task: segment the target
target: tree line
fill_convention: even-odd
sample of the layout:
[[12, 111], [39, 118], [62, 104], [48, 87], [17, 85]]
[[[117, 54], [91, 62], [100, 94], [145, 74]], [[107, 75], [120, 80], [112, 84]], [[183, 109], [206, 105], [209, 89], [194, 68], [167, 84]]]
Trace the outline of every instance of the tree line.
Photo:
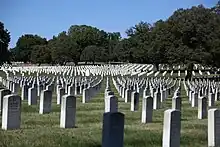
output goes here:
[[76, 64], [81, 61], [86, 62], [106, 62], [113, 61], [117, 62], [148, 63], [154, 64], [158, 68], [158, 64], [186, 64], [190, 65], [196, 63], [214, 67], [220, 67], [220, 0], [213, 8], [207, 8], [202, 5], [196, 6], [186, 9], [177, 9], [167, 20], [159, 20], [152, 24], [142, 21], [126, 30], [127, 38], [122, 38], [120, 32], [107, 32], [96, 27], [85, 25], [73, 25], [66, 31], [62, 32], [47, 41], [47, 39], [35, 34], [24, 34], [18, 39], [15, 47], [9, 50], [7, 50], [10, 39], [10, 34], [4, 27], [4, 23], [0, 23], [0, 43], [1, 50], [0, 59], [0, 63], [11, 61], [21, 61], [39, 64], [39, 65], [44, 63], [64, 65], [69, 62], [73, 62]]

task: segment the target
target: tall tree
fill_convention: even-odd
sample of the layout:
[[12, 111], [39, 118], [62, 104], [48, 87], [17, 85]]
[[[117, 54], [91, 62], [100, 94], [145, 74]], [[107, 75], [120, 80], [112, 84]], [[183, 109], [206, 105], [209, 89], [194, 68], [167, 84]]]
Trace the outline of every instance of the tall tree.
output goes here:
[[1, 65], [6, 62], [9, 62], [10, 58], [10, 53], [8, 49], [9, 44], [10, 40], [10, 34], [8, 30], [6, 29], [5, 28], [3, 22], [0, 21], [0, 65]]
[[73, 61], [76, 65], [80, 59], [79, 51], [77, 43], [72, 38], [67, 35], [65, 31], [63, 32], [61, 32], [57, 37], [53, 37], [53, 39], [49, 40], [49, 47], [51, 51], [52, 60], [57, 63], [61, 64], [61, 65], [65, 64], [70, 61]]
[[106, 46], [108, 42], [107, 41], [107, 34], [106, 32], [95, 27], [84, 25], [73, 25], [69, 28], [68, 33], [68, 35], [77, 43], [79, 50], [80, 55], [85, 48], [86, 47], [91, 45], [102, 46]]
[[93, 62], [93, 65], [95, 61], [100, 61], [101, 56], [102, 58], [102, 53], [101, 48], [94, 45], [90, 45], [92, 46], [87, 46], [83, 51], [80, 58], [81, 58], [81, 61], [85, 61], [86, 63], [89, 62]]
[[43, 38], [37, 35], [27, 34], [20, 36], [16, 44], [15, 51], [14, 51], [16, 58], [18, 61], [29, 62], [31, 61], [31, 54], [33, 49], [35, 45], [46, 45], [47, 43], [47, 42], [46, 38]]
[[134, 26], [130, 28], [126, 31], [128, 37], [131, 42], [132, 46], [131, 50], [132, 52], [132, 58], [133, 62], [146, 63], [150, 62], [148, 60], [147, 54], [151, 40], [150, 35], [151, 37], [151, 31], [152, 27], [149, 23], [141, 21], [142, 22], [140, 22]]
[[[115, 47], [119, 42], [120, 40], [121, 42], [121, 37], [122, 39], [120, 32], [109, 32], [107, 37], [108, 41], [108, 46], [105, 46], [102, 50], [102, 56], [105, 58], [102, 58], [102, 60], [107, 59], [109, 61], [118, 61], [118, 57], [114, 49], [115, 49]], [[108, 56], [108, 58], [105, 57]]]
[[32, 63], [38, 63], [39, 67], [42, 63], [52, 63], [51, 52], [51, 51], [48, 47], [48, 45], [36, 45], [32, 47], [33, 49], [31, 53], [31, 59]]

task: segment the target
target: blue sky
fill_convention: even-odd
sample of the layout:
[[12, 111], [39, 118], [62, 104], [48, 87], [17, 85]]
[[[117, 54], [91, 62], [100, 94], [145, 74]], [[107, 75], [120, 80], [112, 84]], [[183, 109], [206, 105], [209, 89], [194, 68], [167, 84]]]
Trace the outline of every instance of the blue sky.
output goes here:
[[56, 35], [62, 31], [66, 31], [71, 25], [78, 24], [78, 25], [82, 24], [91, 25], [103, 30], [110, 32], [116, 31], [121, 32], [122, 36], [125, 36], [125, 30], [130, 27], [141, 21], [146, 21], [152, 23], [160, 19], [165, 19], [169, 17], [176, 9], [181, 8], [188, 8], [194, 5], [202, 4], [207, 7], [211, 7], [215, 5], [218, 0], [0, 0], [0, 20], [4, 23], [6, 28], [11, 32], [11, 40], [10, 47], [14, 47], [19, 37], [24, 34], [37, 34], [48, 39], [52, 38], [53, 35]]

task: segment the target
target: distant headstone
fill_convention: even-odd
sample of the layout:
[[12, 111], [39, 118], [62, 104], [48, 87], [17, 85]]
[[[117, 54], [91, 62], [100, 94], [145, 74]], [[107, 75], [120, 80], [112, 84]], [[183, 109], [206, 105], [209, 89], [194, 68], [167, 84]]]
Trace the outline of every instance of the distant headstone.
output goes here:
[[85, 73], [85, 76], [90, 76], [90, 71], [87, 69]]

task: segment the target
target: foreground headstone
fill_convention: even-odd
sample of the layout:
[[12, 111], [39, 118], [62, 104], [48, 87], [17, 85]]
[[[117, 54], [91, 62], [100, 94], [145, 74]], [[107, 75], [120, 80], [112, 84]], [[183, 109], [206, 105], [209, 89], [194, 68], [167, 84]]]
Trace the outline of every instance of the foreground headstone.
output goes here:
[[28, 99], [28, 86], [27, 85], [23, 85], [21, 93], [22, 100], [24, 100]]
[[2, 122], [2, 129], [5, 130], [14, 129], [18, 129], [20, 128], [21, 118], [21, 97], [17, 95], [13, 94], [9, 95], [4, 96], [3, 101], [3, 105]]
[[65, 89], [63, 88], [58, 88], [57, 97], [57, 104], [61, 104], [63, 94], [64, 96], [65, 94]]
[[207, 98], [205, 97], [200, 97], [198, 100], [198, 119], [202, 119], [207, 118]]
[[9, 89], [1, 89], [0, 92], [0, 113], [2, 113], [3, 105], [3, 97], [12, 93], [11, 92]]
[[45, 90], [41, 92], [40, 101], [40, 108], [39, 113], [41, 114], [50, 113], [51, 109], [52, 99], [52, 91], [46, 90]]
[[215, 102], [215, 97], [214, 93], [209, 93], [208, 98], [208, 103], [209, 107], [213, 107]]
[[61, 107], [60, 120], [60, 127], [63, 128], [71, 128], [75, 127], [76, 115], [76, 97], [72, 95], [65, 95], [63, 96], [62, 97]]
[[102, 139], [102, 147], [123, 147], [124, 133], [124, 114], [123, 114], [119, 112], [106, 112], [108, 113], [104, 113], [103, 118], [103, 122]]
[[220, 134], [219, 136], [220, 132], [220, 110], [216, 109], [210, 109], [208, 112], [208, 146], [211, 147], [219, 147], [220, 145]]
[[135, 91], [133, 93], [132, 91], [131, 98], [131, 111], [137, 111], [139, 107], [138, 108], [139, 104], [139, 93]]
[[143, 98], [142, 107], [142, 115], [141, 122], [143, 123], [147, 123], [152, 122], [153, 108], [153, 97], [149, 96], [147, 96]]
[[156, 109], [154, 110], [159, 109], [161, 108], [161, 93], [157, 92], [154, 93], [153, 105], [153, 109]]
[[176, 96], [172, 98], [172, 109], [177, 109], [181, 111], [181, 107], [182, 103], [181, 101], [181, 97], [177, 96]]
[[106, 97], [105, 100], [105, 112], [117, 112], [118, 110], [118, 102], [117, 97], [113, 95], [110, 95]]
[[178, 110], [173, 109], [169, 109], [164, 112], [164, 117], [163, 134], [162, 147], [180, 147], [180, 137], [181, 121], [181, 112]]
[[84, 103], [88, 102], [89, 98], [89, 89], [85, 88], [86, 89], [83, 89], [82, 99], [82, 103]]
[[31, 88], [29, 88], [28, 91], [28, 105], [36, 105], [37, 103], [37, 89], [33, 87]]
[[193, 107], [197, 107], [198, 105], [198, 93], [194, 92], [193, 94], [192, 92], [192, 97], [191, 106]]

